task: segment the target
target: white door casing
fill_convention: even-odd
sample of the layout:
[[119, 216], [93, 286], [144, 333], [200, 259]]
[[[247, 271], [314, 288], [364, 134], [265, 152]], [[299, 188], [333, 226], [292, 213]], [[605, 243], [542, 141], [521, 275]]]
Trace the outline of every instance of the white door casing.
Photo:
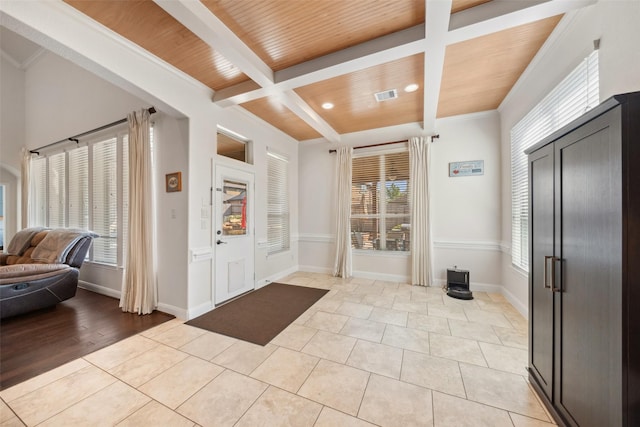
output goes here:
[[214, 304], [219, 304], [255, 288], [254, 274], [254, 244], [255, 240], [254, 229], [255, 218], [254, 199], [254, 173], [243, 170], [216, 164], [215, 185], [214, 241], [216, 245], [215, 256], [214, 295]]

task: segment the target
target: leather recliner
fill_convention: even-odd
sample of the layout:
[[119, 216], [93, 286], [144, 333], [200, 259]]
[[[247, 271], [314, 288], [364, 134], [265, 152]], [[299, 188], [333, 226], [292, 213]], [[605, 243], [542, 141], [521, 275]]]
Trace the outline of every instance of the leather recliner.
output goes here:
[[89, 231], [70, 229], [50, 229], [38, 227], [21, 230], [17, 233], [7, 247], [7, 253], [0, 254], [0, 318], [6, 318], [51, 306], [75, 296], [78, 283], [79, 271], [93, 240], [97, 235]]

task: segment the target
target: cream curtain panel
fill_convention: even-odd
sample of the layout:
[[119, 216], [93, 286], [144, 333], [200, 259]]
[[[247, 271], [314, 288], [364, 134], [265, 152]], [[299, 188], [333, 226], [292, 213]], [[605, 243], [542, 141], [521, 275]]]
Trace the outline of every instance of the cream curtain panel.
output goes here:
[[410, 246], [411, 256], [411, 280], [414, 285], [429, 286], [433, 283], [432, 264], [432, 242], [430, 224], [429, 164], [430, 160], [430, 144], [425, 137], [411, 137], [409, 141], [410, 173], [410, 181], [411, 189], [410, 193], [411, 207], [411, 242]]
[[30, 217], [30, 188], [31, 184], [30, 177], [31, 162], [32, 156], [31, 152], [26, 148], [22, 148], [21, 151], [22, 156], [21, 163], [21, 225], [20, 230], [29, 227]]
[[341, 147], [337, 149], [336, 170], [336, 236], [336, 252], [333, 276], [347, 278], [351, 276], [352, 272], [351, 235], [350, 219], [351, 211], [352, 159], [353, 147]]
[[126, 244], [126, 258], [120, 305], [123, 311], [141, 314], [150, 314], [157, 306], [157, 295], [154, 210], [153, 205], [153, 188], [150, 138], [150, 114], [146, 109], [128, 114], [129, 132], [129, 208], [128, 212], [129, 222], [129, 232]]

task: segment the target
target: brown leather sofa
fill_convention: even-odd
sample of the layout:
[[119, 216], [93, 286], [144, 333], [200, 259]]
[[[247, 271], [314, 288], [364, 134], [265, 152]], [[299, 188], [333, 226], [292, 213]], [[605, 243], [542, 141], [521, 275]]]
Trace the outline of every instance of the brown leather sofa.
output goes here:
[[78, 283], [79, 270], [94, 239], [98, 235], [85, 230], [63, 229], [51, 229], [37, 227], [21, 230], [15, 235], [7, 247], [7, 253], [0, 254], [0, 318], [5, 318], [48, 307], [75, 296]]

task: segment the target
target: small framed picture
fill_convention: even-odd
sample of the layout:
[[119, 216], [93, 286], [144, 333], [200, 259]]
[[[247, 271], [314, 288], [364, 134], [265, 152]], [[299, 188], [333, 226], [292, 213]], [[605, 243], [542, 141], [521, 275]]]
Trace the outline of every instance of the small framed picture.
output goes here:
[[176, 172], [172, 173], [166, 174], [166, 192], [180, 192], [182, 189], [181, 172]]
[[484, 174], [484, 160], [474, 160], [472, 161], [467, 161], [453, 162], [449, 163], [449, 177], [473, 176], [480, 175]]

